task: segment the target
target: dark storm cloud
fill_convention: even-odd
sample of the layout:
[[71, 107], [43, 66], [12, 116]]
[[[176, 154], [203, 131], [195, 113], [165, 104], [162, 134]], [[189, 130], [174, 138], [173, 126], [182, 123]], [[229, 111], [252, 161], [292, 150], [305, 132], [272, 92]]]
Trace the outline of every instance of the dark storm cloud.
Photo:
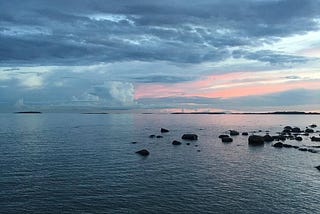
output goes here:
[[[8, 1], [0, 0], [0, 62], [1, 66], [20, 65], [80, 65], [93, 64], [101, 62], [142, 61], [166, 61], [178, 63], [188, 63], [215, 62], [220, 61], [232, 56], [231, 47], [241, 48], [243, 46], [255, 47], [265, 43], [271, 43], [280, 38], [295, 34], [302, 34], [309, 31], [318, 29], [317, 18], [319, 18], [320, 2], [316, 0], [282, 0], [260, 1], [247, 0], [241, 1], [211, 1], [207, 0], [199, 1], [171, 1], [167, 0], [157, 1], [141, 1], [127, 0], [123, 1], [73, 0], [64, 1], [60, 0], [50, 1], [38, 0], [20, 1], [14, 0]], [[267, 52], [252, 52], [240, 55], [245, 58], [258, 60], [264, 62], [277, 63], [292, 62], [297, 63], [304, 62], [305, 58], [283, 54]]]

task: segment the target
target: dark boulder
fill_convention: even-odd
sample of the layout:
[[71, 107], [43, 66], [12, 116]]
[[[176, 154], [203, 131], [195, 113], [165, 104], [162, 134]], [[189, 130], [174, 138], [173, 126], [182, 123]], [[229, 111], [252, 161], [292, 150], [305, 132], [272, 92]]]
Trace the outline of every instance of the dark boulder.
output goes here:
[[159, 135], [157, 135], [156, 138], [163, 138], [163, 136]]
[[318, 126], [315, 124], [313, 124], [308, 127], [312, 128], [316, 128]]
[[299, 146], [291, 146], [295, 149], [299, 149]]
[[301, 135], [308, 136], [309, 136], [309, 133], [305, 133]]
[[138, 142], [134, 141], [130, 143], [135, 144]]
[[160, 132], [161, 130], [161, 133], [165, 133], [169, 132], [169, 130], [164, 128], [161, 128]]
[[292, 145], [288, 144], [283, 144], [283, 147], [288, 148], [292, 148]]
[[274, 146], [272, 147], [281, 148], [283, 147], [283, 143], [279, 142], [278, 142], [272, 145]]
[[250, 137], [249, 135], [248, 141], [249, 145], [256, 146], [260, 145], [264, 145], [264, 140], [262, 136], [256, 135], [251, 135]]
[[287, 134], [291, 133], [292, 130], [286, 129], [285, 128], [282, 132], [282, 134]]
[[239, 135], [239, 132], [234, 130], [230, 130], [230, 135], [233, 136]]
[[229, 137], [225, 137], [221, 138], [222, 140], [222, 142], [227, 143], [233, 142], [233, 139]]
[[273, 136], [271, 137], [275, 140], [279, 140], [277, 141], [281, 140], [279, 141], [285, 141], [286, 139], [286, 137], [282, 135], [276, 135], [278, 136]]
[[187, 140], [198, 140], [198, 136], [195, 134], [183, 134], [181, 138]]
[[302, 130], [298, 127], [294, 127], [292, 130], [292, 132], [296, 133], [300, 133], [301, 131]]
[[229, 135], [226, 135], [222, 134], [224, 135], [219, 135], [219, 138], [229, 137]]
[[298, 141], [302, 141], [304, 139], [302, 137], [298, 136], [294, 138], [296, 139], [294, 140]]
[[248, 136], [248, 132], [243, 132], [242, 135], [244, 136]]
[[320, 171], [320, 165], [318, 166], [314, 167]]
[[297, 150], [302, 151], [308, 151], [308, 149], [306, 148], [300, 148]]
[[315, 136], [311, 137], [311, 141], [320, 142], [320, 137], [316, 137]]
[[148, 150], [144, 149], [137, 151], [136, 153], [142, 156], [148, 156], [150, 154]]
[[153, 135], [149, 135], [149, 138], [155, 138], [157, 136]]
[[180, 145], [183, 144], [179, 141], [174, 140], [172, 143], [172, 145]]
[[307, 133], [314, 133], [314, 130], [309, 128], [308, 128], [304, 131]]
[[264, 141], [267, 142], [272, 142], [273, 141], [273, 137], [272, 137], [268, 134], [264, 136], [263, 137]]
[[284, 130], [290, 130], [291, 132], [292, 128], [291, 126], [286, 126], [285, 125]]

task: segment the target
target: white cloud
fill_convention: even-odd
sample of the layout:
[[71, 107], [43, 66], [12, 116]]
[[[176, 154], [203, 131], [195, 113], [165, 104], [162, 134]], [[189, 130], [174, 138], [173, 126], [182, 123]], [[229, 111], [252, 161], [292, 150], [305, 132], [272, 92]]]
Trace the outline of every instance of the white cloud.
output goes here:
[[21, 76], [19, 77], [20, 83], [22, 86], [30, 88], [39, 88], [43, 86], [43, 80], [41, 76], [37, 74], [28, 74], [24, 77], [25, 76]]

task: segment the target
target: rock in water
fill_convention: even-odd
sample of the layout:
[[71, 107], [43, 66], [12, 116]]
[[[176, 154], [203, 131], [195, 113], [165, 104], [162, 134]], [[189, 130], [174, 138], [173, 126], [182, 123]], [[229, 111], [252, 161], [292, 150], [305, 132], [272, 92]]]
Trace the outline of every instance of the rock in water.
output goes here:
[[260, 145], [264, 145], [264, 140], [262, 136], [255, 135], [251, 135], [250, 137], [249, 135], [248, 141], [249, 145], [256, 146]]
[[273, 141], [273, 137], [271, 137], [271, 136], [267, 134], [268, 135], [263, 136], [264, 141], [267, 142], [272, 142]]
[[248, 136], [248, 132], [243, 132], [242, 135], [244, 136]]
[[234, 130], [230, 130], [230, 135], [233, 136], [239, 135], [239, 132]]
[[225, 137], [229, 137], [229, 135], [219, 135], [219, 139], [220, 137], [221, 139]]
[[305, 131], [307, 133], [314, 133], [314, 130], [312, 129], [307, 128]]
[[302, 137], [298, 136], [294, 138], [296, 139], [294, 140], [298, 141], [302, 141], [304, 139]]
[[161, 130], [161, 133], [165, 133], [169, 132], [169, 130], [164, 128], [161, 128], [160, 132]]
[[174, 140], [172, 143], [172, 145], [181, 145], [182, 143], [178, 141]]
[[272, 147], [281, 148], [283, 147], [283, 143], [279, 142], [278, 142], [272, 145], [274, 146]]
[[318, 166], [314, 167], [320, 171], [320, 165]]
[[315, 136], [311, 137], [311, 141], [320, 142], [320, 137], [316, 137]]
[[137, 151], [136, 153], [142, 156], [148, 156], [150, 154], [148, 150], [144, 149]]
[[199, 137], [195, 134], [183, 134], [181, 138], [187, 140], [197, 140], [198, 138]]
[[222, 140], [222, 142], [227, 143], [233, 142], [233, 139], [229, 137], [225, 137], [221, 138]]
[[302, 130], [298, 127], [294, 127], [292, 130], [292, 132], [296, 133], [300, 133], [301, 131]]
[[157, 136], [153, 135], [149, 135], [149, 138], [155, 138]]
[[318, 126], [315, 124], [310, 125], [311, 128], [316, 128]]

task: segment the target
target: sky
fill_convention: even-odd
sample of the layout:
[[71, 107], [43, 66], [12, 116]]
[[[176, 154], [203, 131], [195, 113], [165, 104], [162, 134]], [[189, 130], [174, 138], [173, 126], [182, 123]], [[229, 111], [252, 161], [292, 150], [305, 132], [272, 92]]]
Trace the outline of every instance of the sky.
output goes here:
[[21, 109], [39, 109], [48, 111], [74, 109], [114, 109], [174, 111], [285, 111], [320, 111], [320, 0], [163, 0], [159, 1], [141, 0], [30, 0], [0, 0], [0, 111], [15, 111]]

